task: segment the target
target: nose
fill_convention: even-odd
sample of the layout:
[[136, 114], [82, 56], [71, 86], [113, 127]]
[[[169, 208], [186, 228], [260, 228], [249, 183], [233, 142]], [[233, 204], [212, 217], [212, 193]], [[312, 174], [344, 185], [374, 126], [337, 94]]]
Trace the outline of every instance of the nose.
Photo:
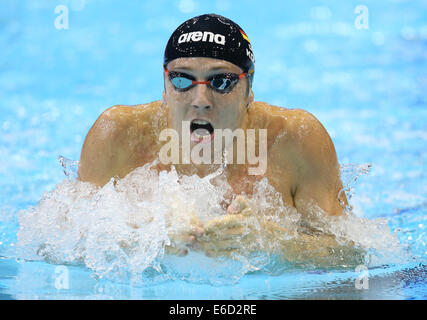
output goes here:
[[193, 88], [194, 92], [192, 104], [192, 107], [196, 109], [196, 111], [200, 111], [205, 112], [210, 111], [212, 108], [212, 103], [211, 96], [209, 90], [205, 84], [198, 84]]

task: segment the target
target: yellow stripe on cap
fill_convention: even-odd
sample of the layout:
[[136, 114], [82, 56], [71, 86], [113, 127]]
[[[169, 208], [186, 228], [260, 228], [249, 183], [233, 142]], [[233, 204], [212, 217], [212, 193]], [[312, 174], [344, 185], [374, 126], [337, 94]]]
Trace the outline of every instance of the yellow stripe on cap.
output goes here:
[[241, 33], [244, 39], [250, 43], [250, 41], [248, 37], [243, 30], [240, 30]]

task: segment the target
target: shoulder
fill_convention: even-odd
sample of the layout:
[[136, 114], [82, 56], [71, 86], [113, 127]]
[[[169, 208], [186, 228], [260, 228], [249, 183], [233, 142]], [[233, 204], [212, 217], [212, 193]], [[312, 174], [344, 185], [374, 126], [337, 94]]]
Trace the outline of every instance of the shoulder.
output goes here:
[[285, 153], [301, 166], [305, 163], [311, 165], [324, 165], [325, 162], [336, 162], [336, 152], [332, 141], [326, 129], [316, 117], [311, 113], [302, 109], [290, 109], [271, 105], [261, 102], [256, 102], [254, 106], [254, 112], [258, 115], [256, 118], [262, 119], [263, 125], [268, 131], [268, 135], [272, 141], [272, 149], [280, 153]]
[[[326, 129], [314, 115], [307, 111], [300, 109], [286, 109], [280, 110], [273, 107], [273, 113], [269, 118], [270, 124], [273, 123], [275, 128], [274, 141], [270, 149], [269, 162], [275, 169], [274, 173], [280, 176], [281, 172], [289, 172], [292, 197], [297, 208], [304, 212], [304, 204], [313, 200], [324, 210], [331, 214], [340, 214], [342, 208], [337, 198], [342, 187], [340, 176], [339, 165], [334, 145]], [[341, 195], [342, 201], [346, 201], [345, 196]]]
[[82, 149], [79, 164], [79, 178], [84, 181], [89, 181], [99, 185], [103, 185], [113, 176], [118, 176], [122, 177], [129, 172], [131, 168], [135, 167], [140, 159], [146, 159], [148, 156], [148, 150], [155, 140], [153, 133], [157, 130], [158, 123], [163, 118], [159, 113], [161, 102], [157, 101], [146, 105], [127, 106], [121, 105], [114, 106], [104, 111], [98, 118], [89, 131], [85, 139]]
[[331, 138], [326, 129], [318, 119], [312, 114], [304, 110], [299, 109], [295, 109], [294, 114], [291, 118], [291, 122], [292, 134], [295, 142], [300, 148], [301, 152], [308, 160], [312, 159], [328, 161], [331, 162], [336, 159], [335, 149]]
[[131, 106], [127, 105], [115, 105], [105, 110], [98, 118], [92, 127], [88, 135], [93, 134], [97, 135], [100, 138], [106, 138], [119, 135], [125, 135], [131, 133], [133, 128], [139, 130], [156, 125], [161, 121], [161, 115], [159, 114], [161, 109], [161, 101], [150, 102], [152, 103]]
[[287, 121], [289, 117], [289, 109], [284, 108], [268, 104], [264, 102], [256, 101], [251, 104], [249, 110], [249, 128], [258, 129], [267, 129], [268, 142], [268, 146], [271, 147], [281, 137], [289, 131], [289, 122]]
[[318, 119], [314, 115], [307, 111], [300, 109], [294, 109], [289, 113], [288, 122], [288, 126], [289, 130], [287, 135], [288, 143], [294, 151], [294, 160], [299, 169], [299, 179], [309, 179], [307, 180], [317, 179], [321, 181], [336, 177], [339, 168], [337, 156], [334, 144], [326, 129]]
[[251, 121], [254, 126], [263, 126], [268, 129], [280, 129], [294, 132], [298, 131], [298, 128], [305, 128], [305, 126], [313, 126], [313, 129], [319, 129], [320, 122], [310, 113], [302, 109], [291, 109], [283, 107], [271, 105], [264, 102], [257, 102], [259, 101], [251, 103], [250, 116]]
[[331, 141], [330, 137], [325, 128], [322, 124], [314, 115], [307, 111], [300, 109], [293, 109], [289, 110], [287, 120], [290, 133], [295, 141], [304, 146], [308, 147], [318, 145], [320, 142], [325, 143], [330, 143]]
[[291, 109], [275, 106], [268, 105], [263, 107], [266, 119], [267, 129], [273, 130], [275, 137], [285, 140], [289, 143], [293, 143], [301, 149], [312, 149], [317, 147], [320, 145], [324, 146], [332, 143], [329, 135], [327, 131], [320, 121], [311, 113], [302, 109]]
[[161, 107], [161, 101], [155, 101], [150, 103], [137, 105], [116, 105], [109, 108], [104, 111], [99, 117], [97, 122], [112, 122], [118, 124], [129, 124], [142, 120], [147, 120], [154, 119], [158, 113]]
[[250, 105], [249, 112], [249, 117], [252, 125], [257, 126], [263, 126], [267, 127], [275, 122], [279, 122], [284, 119], [287, 115], [290, 109], [287, 109], [282, 107], [271, 105], [267, 103], [259, 101], [255, 101]]
[[276, 137], [276, 139], [280, 139], [296, 143], [300, 145], [308, 146], [310, 144], [316, 144], [320, 138], [320, 140], [330, 140], [329, 136], [325, 128], [315, 116], [306, 110], [300, 109], [291, 109], [272, 105], [262, 102], [255, 102], [251, 105], [250, 116], [251, 127], [265, 128], [269, 131], [269, 135]]

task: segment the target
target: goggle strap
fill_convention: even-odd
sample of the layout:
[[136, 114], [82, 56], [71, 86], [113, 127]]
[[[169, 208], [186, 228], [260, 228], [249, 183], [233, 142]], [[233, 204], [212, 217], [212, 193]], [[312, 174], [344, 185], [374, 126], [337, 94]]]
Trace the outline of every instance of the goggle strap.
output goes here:
[[194, 81], [193, 79], [192, 83], [193, 85], [200, 84], [210, 84], [211, 81]]

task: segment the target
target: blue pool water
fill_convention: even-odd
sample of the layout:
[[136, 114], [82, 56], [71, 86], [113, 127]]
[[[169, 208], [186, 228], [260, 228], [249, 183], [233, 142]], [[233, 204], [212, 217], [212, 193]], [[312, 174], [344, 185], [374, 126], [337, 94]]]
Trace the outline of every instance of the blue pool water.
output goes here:
[[[190, 0], [127, 2], [85, 0], [53, 1], [18, 1], [2, 0], [0, 7], [0, 180], [0, 299], [347, 299], [427, 299], [427, 236], [427, 183], [427, 2], [419, 0], [403, 1], [300, 1], [289, 3], [274, 0], [268, 4], [252, 1], [214, 1], [202, 4]], [[97, 220], [84, 219], [83, 202], [69, 200], [77, 188], [64, 174], [57, 156], [78, 160], [84, 138], [90, 127], [102, 111], [115, 104], [140, 104], [160, 99], [162, 90], [162, 54], [170, 33], [183, 21], [196, 14], [215, 12], [231, 18], [241, 25], [251, 40], [256, 60], [254, 87], [255, 99], [290, 108], [303, 108], [314, 114], [324, 125], [334, 142], [357, 220], [353, 229], [357, 242], [372, 241], [386, 257], [368, 266], [369, 289], [358, 288], [356, 284], [362, 273], [353, 269], [290, 268], [277, 274], [266, 272], [248, 272], [247, 266], [224, 261], [212, 262], [199, 255], [162, 261], [170, 269], [163, 273], [151, 267], [142, 271], [137, 268], [147, 261], [147, 254], [133, 257], [140, 260], [120, 262], [119, 266], [136, 267], [143, 280], [125, 274], [118, 277], [101, 276], [106, 265], [100, 252], [108, 251], [109, 238], [84, 247], [89, 260], [79, 264], [66, 250], [77, 228], [63, 233], [53, 230], [48, 220], [69, 205], [76, 214], [73, 226], [84, 228]], [[51, 230], [49, 235], [62, 245], [47, 261], [34, 257], [32, 240], [44, 236], [43, 230]], [[69, 15], [68, 30], [55, 29], [55, 6], [67, 5]], [[355, 28], [355, 7], [364, 4], [369, 12], [368, 29]], [[122, 199], [107, 189], [99, 198], [114, 201], [95, 208], [103, 215], [108, 208], [120, 208]], [[385, 248], [394, 236], [400, 241], [399, 250], [389, 252]], [[52, 212], [37, 203], [43, 198], [52, 208]], [[96, 235], [103, 236], [100, 228], [90, 230]], [[112, 239], [118, 235], [109, 229]], [[72, 171], [72, 161], [67, 168]]]

